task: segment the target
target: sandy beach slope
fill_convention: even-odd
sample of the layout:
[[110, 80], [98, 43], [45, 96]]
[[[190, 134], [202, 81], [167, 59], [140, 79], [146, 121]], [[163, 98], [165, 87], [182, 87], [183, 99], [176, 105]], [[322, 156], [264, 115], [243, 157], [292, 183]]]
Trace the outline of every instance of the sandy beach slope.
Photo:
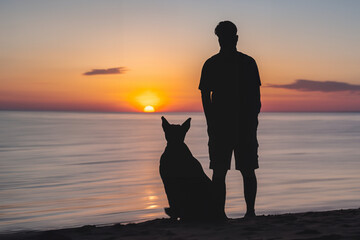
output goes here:
[[291, 214], [259, 216], [254, 219], [232, 219], [226, 222], [220, 223], [207, 223], [173, 222], [168, 219], [158, 219], [136, 224], [116, 224], [112, 226], [99, 227], [93, 226], [85, 226], [78, 228], [66, 229], [38, 232], [21, 232], [9, 234], [0, 234], [0, 239], [4, 240], [13, 239], [29, 239], [76, 240], [88, 240], [145, 239], [171, 239], [175, 240], [190, 239], [194, 240], [209, 239], [317, 239], [322, 239], [326, 240], [339, 239], [360, 239], [360, 209], [352, 209], [348, 210], [340, 210], [321, 212], [312, 212]]

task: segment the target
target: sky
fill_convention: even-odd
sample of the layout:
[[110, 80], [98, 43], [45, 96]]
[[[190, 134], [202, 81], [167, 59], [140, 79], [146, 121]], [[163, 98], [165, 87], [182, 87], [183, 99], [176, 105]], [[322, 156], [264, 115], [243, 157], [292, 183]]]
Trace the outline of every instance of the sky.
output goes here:
[[277, 0], [221, 1], [205, 0], [190, 1], [186, 0], [160, 1], [156, 0], [98, 1], [85, 0], [35, 1], [0, 0], [0, 110], [53, 110], [117, 112], [142, 112], [146, 106], [152, 106], [155, 111], [202, 111], [200, 92], [198, 88], [202, 65], [210, 57], [218, 52], [219, 48], [214, 29], [219, 21], [230, 20], [237, 25], [239, 38], [237, 50], [253, 57], [257, 62], [262, 83], [261, 91], [262, 111], [360, 111], [360, 13], [360, 1], [354, 0], [307, 0], [299, 1]]

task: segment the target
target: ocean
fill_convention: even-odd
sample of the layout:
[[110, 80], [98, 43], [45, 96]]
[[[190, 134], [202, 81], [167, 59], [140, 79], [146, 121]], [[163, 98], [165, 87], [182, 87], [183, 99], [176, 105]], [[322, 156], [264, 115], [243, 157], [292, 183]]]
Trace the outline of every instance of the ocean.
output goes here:
[[[166, 145], [160, 118], [163, 114], [171, 123], [180, 124], [188, 118], [192, 117], [191, 126], [185, 141], [195, 157], [200, 161], [206, 173], [210, 176], [207, 143], [206, 122], [202, 113], [97, 113], [0, 111], [0, 232], [24, 230], [41, 230], [90, 225], [103, 225], [116, 223], [139, 222], [156, 218], [166, 217], [163, 208], [168, 206], [166, 197], [158, 170], [160, 157]], [[259, 152], [260, 169], [256, 170], [258, 180], [258, 192], [256, 204], [257, 215], [353, 208], [360, 208], [360, 113], [260, 113], [258, 135], [260, 147]], [[241, 218], [245, 213], [245, 204], [243, 194], [242, 177], [238, 171], [230, 170], [227, 177], [227, 191], [226, 212], [230, 218]]]

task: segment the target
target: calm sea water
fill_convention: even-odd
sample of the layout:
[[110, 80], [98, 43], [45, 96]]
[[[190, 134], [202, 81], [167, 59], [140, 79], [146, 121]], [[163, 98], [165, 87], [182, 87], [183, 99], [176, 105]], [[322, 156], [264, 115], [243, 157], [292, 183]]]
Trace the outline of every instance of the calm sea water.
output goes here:
[[[1, 111], [0, 116], [0, 232], [29, 229], [47, 229], [78, 226], [89, 224], [106, 224], [122, 222], [136, 222], [165, 217], [163, 210], [168, 204], [158, 171], [159, 159], [166, 144], [161, 127], [160, 114], [136, 114], [37, 112], [11, 112]], [[257, 171], [259, 186], [256, 207], [258, 214], [267, 214], [360, 207], [360, 113], [261, 113], [258, 136], [260, 144], [260, 167]], [[206, 124], [202, 113], [178, 113], [165, 115], [171, 123], [181, 123], [192, 116], [192, 125], [186, 137], [186, 142], [194, 155], [202, 164], [207, 174], [211, 177], [208, 162]], [[241, 174], [234, 170], [229, 172], [227, 179], [228, 192], [226, 206], [228, 216], [234, 218], [242, 217], [245, 209]]]

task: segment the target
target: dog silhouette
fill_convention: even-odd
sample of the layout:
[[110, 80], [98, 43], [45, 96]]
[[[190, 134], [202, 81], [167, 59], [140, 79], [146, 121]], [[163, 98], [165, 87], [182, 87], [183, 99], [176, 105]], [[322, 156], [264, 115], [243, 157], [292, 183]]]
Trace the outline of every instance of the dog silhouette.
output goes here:
[[204, 172], [200, 163], [192, 154], [187, 146], [184, 142], [185, 136], [190, 127], [191, 118], [187, 119], [182, 125], [175, 125], [171, 124], [162, 116], [162, 127], [165, 133], [165, 137], [167, 141], [167, 145], [164, 152], [161, 157], [159, 170], [162, 179], [170, 208], [165, 208], [165, 212], [172, 218], [184, 220], [206, 220], [215, 219], [220, 215], [215, 211], [212, 182]]

